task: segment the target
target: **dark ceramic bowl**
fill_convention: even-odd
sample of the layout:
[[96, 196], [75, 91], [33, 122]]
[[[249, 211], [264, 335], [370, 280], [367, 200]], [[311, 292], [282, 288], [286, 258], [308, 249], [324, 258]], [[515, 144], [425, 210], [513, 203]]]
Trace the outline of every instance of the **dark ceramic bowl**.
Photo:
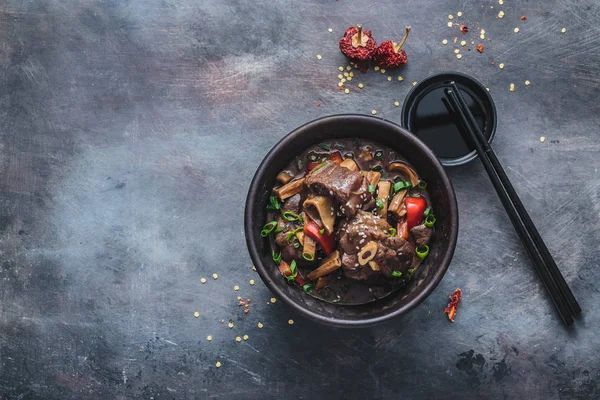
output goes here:
[[[273, 147], [261, 163], [251, 183], [246, 203], [244, 224], [247, 244], [253, 262], [261, 278], [276, 296], [305, 317], [327, 325], [343, 327], [360, 327], [373, 325], [406, 313], [413, 309], [431, 293], [445, 274], [454, 253], [458, 231], [458, 213], [455, 195], [451, 184], [442, 166], [433, 153], [417, 138], [402, 127], [375, 117], [360, 115], [335, 115], [312, 121], [294, 130]], [[363, 305], [338, 305], [325, 302], [304, 294], [301, 288], [286, 283], [272, 260], [268, 241], [259, 235], [266, 219], [266, 208], [276, 176], [297, 155], [313, 144], [332, 138], [349, 138], [360, 137], [378, 142], [393, 149], [405, 157], [427, 183], [437, 221], [430, 254], [407, 285], [396, 292], [382, 299]]]

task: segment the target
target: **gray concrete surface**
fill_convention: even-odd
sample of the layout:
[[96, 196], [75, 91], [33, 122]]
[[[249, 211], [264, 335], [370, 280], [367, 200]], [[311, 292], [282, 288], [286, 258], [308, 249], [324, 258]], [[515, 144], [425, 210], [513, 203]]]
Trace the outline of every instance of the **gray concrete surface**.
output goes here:
[[[0, 394], [7, 399], [141, 398], [146, 399], [316, 399], [599, 398], [599, 287], [600, 188], [599, 169], [600, 5], [592, 0], [487, 2], [436, 0], [426, 2], [149, 0], [145, 1], [5, 1], [0, 4]], [[411, 314], [379, 327], [357, 331], [328, 329], [299, 318], [281, 303], [267, 304], [271, 295], [252, 270], [243, 235], [242, 216], [247, 187], [257, 165], [270, 147], [290, 130], [316, 117], [339, 113], [371, 113], [399, 123], [399, 107], [413, 82], [446, 69], [471, 74], [490, 88], [499, 113], [498, 133], [493, 146], [585, 311], [572, 329], [563, 328], [479, 162], [449, 170], [459, 200], [461, 229], [453, 265], [435, 292]], [[343, 29], [357, 22], [374, 31], [377, 41], [401, 37], [405, 23], [413, 26], [406, 47], [410, 63], [389, 82], [374, 70], [353, 79], [349, 96], [337, 89], [337, 66], [346, 65], [336, 46]], [[484, 54], [463, 50], [463, 60], [455, 59], [453, 37], [463, 38], [456, 28], [447, 27], [447, 15], [461, 11], [472, 32], [465, 36], [478, 42], [480, 28], [487, 30]], [[442, 314], [448, 296], [456, 286], [464, 290], [463, 302], [453, 325]], [[253, 299], [250, 313], [244, 314], [237, 304], [237, 295]], [[246, 334], [250, 339], [237, 344], [234, 337]]]

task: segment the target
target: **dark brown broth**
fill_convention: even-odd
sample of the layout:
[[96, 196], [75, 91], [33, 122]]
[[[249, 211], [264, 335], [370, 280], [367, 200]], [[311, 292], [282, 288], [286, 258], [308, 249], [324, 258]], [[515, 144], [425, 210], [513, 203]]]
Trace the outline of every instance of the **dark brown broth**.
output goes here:
[[[317, 155], [323, 160], [327, 159], [332, 152], [339, 151], [344, 159], [350, 156], [356, 161], [361, 170], [371, 170], [381, 165], [381, 179], [394, 181], [403, 177], [399, 173], [386, 171], [390, 163], [401, 161], [411, 166], [403, 157], [393, 150], [375, 142], [362, 139], [353, 139], [349, 138], [330, 141], [326, 141], [309, 148], [290, 162], [284, 171], [297, 178], [305, 176], [309, 156]], [[341, 267], [333, 275], [326, 287], [320, 290], [314, 290], [311, 295], [324, 301], [344, 305], [358, 305], [368, 303], [387, 296], [404, 286], [406, 282], [390, 283], [383, 285], [369, 285], [362, 281], [353, 280], [344, 276]], [[367, 162], [358, 156], [364, 149], [370, 149], [373, 155], [377, 152], [383, 152], [382, 160], [374, 159]], [[301, 274], [305, 276], [319, 265], [320, 258], [309, 267], [297, 267]], [[426, 190], [421, 190], [419, 194], [426, 199], [428, 205], [431, 204], [429, 195]], [[279, 251], [278, 247], [271, 238], [271, 250]], [[277, 213], [269, 213], [269, 221], [276, 219]]]

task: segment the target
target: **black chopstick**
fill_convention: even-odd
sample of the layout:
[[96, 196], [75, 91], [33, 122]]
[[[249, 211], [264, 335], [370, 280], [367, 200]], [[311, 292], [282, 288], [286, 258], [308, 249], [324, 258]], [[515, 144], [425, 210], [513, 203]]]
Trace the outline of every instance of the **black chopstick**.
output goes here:
[[541, 279], [549, 293], [552, 300], [561, 318], [566, 325], [571, 325], [574, 321], [566, 298], [555, 280], [552, 276], [524, 222], [519, 215], [518, 211], [512, 201], [503, 184], [501, 179], [488, 156], [489, 152], [484, 151], [480, 141], [477, 137], [477, 134], [482, 135], [477, 125], [475, 125], [475, 131], [466, 116], [457, 94], [458, 90], [446, 89], [447, 105], [451, 110], [459, 116], [469, 137], [475, 148], [492, 182], [497, 193], [515, 228], [527, 250]]
[[572, 314], [577, 315], [581, 313], [581, 309], [575, 297], [560, 271], [538, 231], [513, 187], [511, 183], [489, 143], [481, 133], [478, 126], [463, 97], [455, 82], [452, 82], [451, 85], [461, 106], [472, 127], [480, 134], [475, 136], [487, 154], [492, 164], [520, 217], [523, 221], [534, 243], [546, 265], [551, 275], [556, 282], [561, 292], [565, 298]]

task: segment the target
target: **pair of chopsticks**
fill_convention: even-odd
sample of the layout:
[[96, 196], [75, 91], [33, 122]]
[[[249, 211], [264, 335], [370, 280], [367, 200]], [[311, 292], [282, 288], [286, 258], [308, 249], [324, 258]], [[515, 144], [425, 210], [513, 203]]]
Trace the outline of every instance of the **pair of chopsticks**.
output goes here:
[[449, 86], [445, 91], [445, 103], [450, 112], [456, 114], [463, 126], [468, 139], [474, 146], [513, 225], [521, 239], [557, 310], [565, 325], [570, 326], [574, 321], [573, 316], [581, 313], [581, 309], [573, 294], [532, 221], [525, 209], [494, 152], [481, 131], [466, 102], [455, 82], [451, 82]]

